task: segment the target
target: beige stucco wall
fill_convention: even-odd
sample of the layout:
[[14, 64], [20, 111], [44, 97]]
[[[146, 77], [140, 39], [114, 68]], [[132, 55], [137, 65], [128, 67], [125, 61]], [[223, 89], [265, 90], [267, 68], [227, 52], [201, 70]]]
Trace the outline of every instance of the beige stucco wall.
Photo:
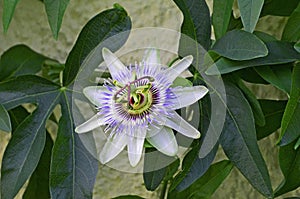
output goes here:
[[[146, 1], [138, 0], [115, 0], [114, 2], [107, 0], [78, 0], [70, 1], [69, 7], [67, 8], [58, 40], [54, 40], [50, 31], [43, 5], [40, 1], [34, 0], [21, 0], [16, 9], [16, 12], [7, 34], [4, 35], [2, 29], [2, 22], [0, 22], [0, 54], [12, 46], [21, 43], [25, 44], [47, 56], [57, 59], [62, 62], [64, 62], [80, 31], [86, 22], [96, 14], [105, 9], [112, 7], [112, 4], [116, 2], [122, 5], [127, 10], [133, 21], [133, 28], [144, 27], [162, 27], [179, 30], [182, 20], [182, 16], [179, 10], [172, 1], [162, 0], [150, 0]], [[136, 194], [148, 198], [157, 198], [159, 194], [149, 192], [144, 188], [142, 174], [133, 174], [121, 172], [105, 166], [100, 166], [95, 187], [95, 198], [109, 198], [125, 194]], [[218, 190], [212, 198], [262, 198], [235, 169], [229, 177]], [[275, 135], [260, 142], [260, 146], [267, 161], [274, 187], [278, 185], [282, 177], [280, 171], [277, 161], [276, 156], [278, 148], [275, 145]], [[259, 24], [259, 29], [273, 29], [278, 34], [278, 29], [283, 25], [277, 25], [278, 20], [264, 22]], [[9, 135], [0, 131], [0, 160], [7, 142]], [[221, 152], [217, 155], [217, 159], [225, 158]], [[0, 15], [2, 15], [2, 1], [0, 1]]]

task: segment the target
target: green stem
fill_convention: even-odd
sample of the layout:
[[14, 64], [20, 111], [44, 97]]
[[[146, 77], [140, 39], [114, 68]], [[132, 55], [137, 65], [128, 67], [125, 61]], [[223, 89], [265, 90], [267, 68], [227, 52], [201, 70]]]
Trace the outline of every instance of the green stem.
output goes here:
[[167, 189], [168, 183], [168, 181], [163, 181], [163, 185], [160, 196], [160, 199], [165, 199]]

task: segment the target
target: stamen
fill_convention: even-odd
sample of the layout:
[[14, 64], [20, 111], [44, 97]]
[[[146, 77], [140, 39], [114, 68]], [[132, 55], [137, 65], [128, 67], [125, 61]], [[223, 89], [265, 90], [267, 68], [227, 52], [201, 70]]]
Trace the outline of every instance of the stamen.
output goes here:
[[112, 83], [116, 86], [121, 88], [125, 86], [124, 85], [120, 83], [116, 80], [115, 81], [114, 79]]

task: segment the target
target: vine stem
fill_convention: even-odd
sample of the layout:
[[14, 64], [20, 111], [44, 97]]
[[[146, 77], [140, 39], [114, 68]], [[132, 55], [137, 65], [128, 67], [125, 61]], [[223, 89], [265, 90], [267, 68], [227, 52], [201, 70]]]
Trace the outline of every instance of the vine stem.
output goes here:
[[162, 191], [161, 189], [160, 199], [165, 199], [166, 193], [167, 193], [168, 181], [164, 181], [163, 184]]

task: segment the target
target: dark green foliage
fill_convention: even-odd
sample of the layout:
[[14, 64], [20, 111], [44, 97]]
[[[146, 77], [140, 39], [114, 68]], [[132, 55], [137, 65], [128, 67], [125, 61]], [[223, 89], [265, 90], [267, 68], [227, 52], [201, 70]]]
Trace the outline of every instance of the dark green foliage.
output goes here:
[[[299, 0], [237, 0], [241, 16], [236, 19], [233, 14], [233, 0], [214, 0], [211, 14], [205, 0], [173, 0], [184, 16], [179, 40], [178, 57], [193, 55], [194, 61], [189, 69], [192, 75], [189, 79], [178, 78], [174, 85], [205, 85], [210, 91], [203, 99], [191, 106], [197, 107], [199, 111], [199, 123], [190, 122], [201, 132], [201, 138], [188, 145], [176, 136], [181, 147], [188, 147], [183, 159], [164, 155], [157, 151], [148, 143], [144, 160], [143, 176], [146, 189], [151, 191], [160, 190], [160, 198], [181, 199], [199, 199], [210, 198], [235, 166], [242, 173], [251, 186], [267, 198], [276, 197], [296, 189], [300, 186], [300, 125], [300, 64], [300, 7]], [[82, 87], [99, 74], [93, 74], [93, 70], [103, 61], [101, 51], [104, 46], [114, 52], [125, 45], [131, 29], [131, 20], [124, 8], [117, 4], [113, 8], [103, 11], [89, 20], [80, 33], [75, 44], [69, 54], [64, 64], [36, 52], [22, 44], [11, 47], [1, 55], [0, 64], [0, 130], [11, 132], [11, 138], [5, 150], [1, 168], [1, 198], [13, 199], [27, 181], [28, 182], [23, 198], [76, 198], [80, 199], [93, 198], [93, 189], [98, 169], [98, 162], [84, 144], [82, 139], [89, 139], [94, 147], [92, 133], [84, 134], [84, 138], [74, 132], [75, 125], [72, 111], [79, 112], [77, 106], [72, 102], [72, 97], [82, 97]], [[279, 155], [278, 159], [284, 178], [279, 186], [273, 191], [266, 163], [258, 147], [258, 140], [267, 137], [278, 129], [282, 129], [278, 143]], [[44, 0], [45, 11], [52, 31], [53, 37], [57, 39], [69, 0]], [[284, 16], [288, 18], [280, 41], [265, 32], [254, 31], [259, 18], [267, 15]], [[284, 92], [284, 100], [258, 99], [257, 94], [249, 89], [245, 81], [256, 85], [269, 84]], [[3, 29], [6, 33], [19, 0], [3, 0]], [[45, 127], [48, 120], [52, 120], [58, 127], [53, 140]], [[213, 162], [219, 147], [229, 159], [217, 163]], [[122, 195], [113, 199], [143, 199], [136, 195]], [[74, 84], [75, 79], [80, 75], [85, 83], [78, 85]], [[60, 107], [61, 116], [54, 115], [53, 109]], [[117, 36], [114, 42], [107, 42], [108, 37]], [[83, 119], [82, 115], [78, 114], [76, 119]], [[213, 120], [213, 116], [218, 116], [219, 120]], [[214, 28], [214, 38], [210, 29]], [[221, 118], [224, 109], [224, 122]], [[34, 108], [29, 111], [28, 104]], [[221, 84], [214, 84], [215, 80]]]
[[[105, 11], [97, 15], [89, 21], [81, 31], [79, 36], [66, 61], [65, 67], [63, 75], [63, 81], [64, 85], [68, 85], [72, 83], [76, 76], [78, 72], [83, 61], [87, 56], [96, 46], [110, 37], [117, 34], [131, 29], [131, 21], [129, 17], [124, 9], [120, 7], [117, 7], [112, 9]], [[112, 46], [108, 46], [113, 44], [109, 43], [105, 43], [107, 46], [102, 46], [110, 49], [110, 50], [114, 51], [121, 47], [124, 43], [128, 36], [129, 32], [123, 36], [125, 37], [119, 40]]]
[[179, 192], [175, 190], [169, 193], [168, 199], [180, 199], [184, 198], [193, 199], [201, 199], [210, 198], [215, 191], [221, 184], [230, 173], [233, 167], [233, 166], [230, 162], [230, 161], [225, 160], [220, 162], [211, 165], [211, 166], [205, 174], [191, 185], [188, 189], [186, 189], [183, 191]]
[[264, 160], [261, 154], [256, 141], [256, 137], [254, 121], [250, 106], [239, 89], [231, 83], [227, 82], [229, 83], [225, 83], [227, 96], [227, 111], [226, 118], [223, 130], [220, 139], [220, 143], [224, 151], [227, 156], [231, 161], [240, 171], [247, 179], [251, 185], [265, 196], [268, 197], [272, 197], [273, 194], [270, 180], [267, 168]]
[[[92, 198], [92, 192], [98, 168], [98, 162], [82, 143], [79, 135], [74, 132], [75, 125], [72, 113], [72, 89], [66, 87], [75, 77], [81, 63], [79, 63], [72, 68], [73, 72], [71, 76], [67, 73], [70, 69], [70, 65], [66, 65], [66, 75], [64, 77], [69, 81], [65, 85], [58, 76], [64, 67], [56, 61], [48, 58], [33, 51], [25, 45], [18, 45], [8, 50], [1, 56], [0, 67], [1, 74], [0, 77], [0, 95], [1, 113], [5, 114], [7, 118], [1, 117], [6, 125], [8, 116], [4, 110], [8, 110], [12, 121], [12, 137], [7, 146], [2, 160], [1, 179], [1, 193], [2, 198], [14, 198], [26, 181], [30, 178], [28, 186], [23, 198], [61, 198]], [[118, 7], [98, 14], [92, 21], [92, 27], [90, 23], [85, 26], [83, 33], [79, 37], [80, 42], [75, 45], [72, 52], [83, 51], [85, 55], [89, 54], [101, 39], [92, 37], [84, 32], [94, 27], [98, 28], [92, 33], [99, 35], [103, 39], [103, 34], [112, 36], [131, 27], [131, 22], [124, 9]], [[46, 122], [57, 105], [60, 105], [62, 115], [59, 119], [57, 137], [53, 144], [45, 128]], [[30, 114], [21, 106], [25, 103], [30, 103], [36, 106], [35, 110]], [[40, 77], [34, 74], [44, 69], [44, 77]], [[103, 21], [111, 25], [109, 27], [103, 26]], [[124, 43], [128, 37], [124, 37], [119, 43]], [[115, 16], [111, 22], [109, 16]], [[125, 18], [125, 22], [116, 20]], [[55, 118], [51, 115], [51, 119], [56, 122]], [[111, 26], [118, 27], [114, 30]], [[91, 44], [88, 46], [84, 45], [87, 43]], [[85, 36], [89, 36], [87, 41]]]

